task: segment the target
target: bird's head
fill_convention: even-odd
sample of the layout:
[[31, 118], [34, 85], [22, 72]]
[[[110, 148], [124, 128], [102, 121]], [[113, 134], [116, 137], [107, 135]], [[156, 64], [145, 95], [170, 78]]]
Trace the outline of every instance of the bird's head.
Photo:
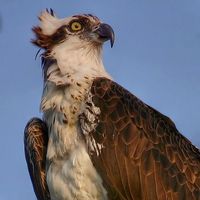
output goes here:
[[101, 22], [97, 17], [90, 14], [76, 15], [69, 17], [61, 19], [57, 18], [52, 10], [46, 10], [39, 16], [40, 22], [39, 26], [33, 28], [33, 32], [35, 33], [36, 38], [32, 40], [33, 43], [41, 48], [46, 49], [44, 50], [51, 51], [55, 47], [64, 43], [66, 47], [68, 45], [70, 49], [74, 46], [76, 48], [83, 48], [84, 46], [101, 47], [104, 42], [109, 40], [112, 48], [114, 41], [114, 32], [110, 25]]

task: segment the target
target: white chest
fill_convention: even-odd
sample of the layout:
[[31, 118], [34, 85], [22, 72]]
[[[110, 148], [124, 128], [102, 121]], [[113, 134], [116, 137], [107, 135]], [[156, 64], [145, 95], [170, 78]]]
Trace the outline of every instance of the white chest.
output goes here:
[[47, 174], [47, 181], [52, 200], [70, 200], [74, 199], [79, 200], [107, 200], [107, 195], [105, 189], [103, 188], [102, 181], [100, 177], [97, 173], [90, 159], [86, 150], [85, 145], [79, 144], [73, 151], [64, 157], [59, 159], [55, 159], [50, 163], [49, 168]]
[[48, 83], [45, 89], [41, 106], [44, 112], [44, 118], [47, 123], [49, 131], [49, 140], [47, 154], [47, 182], [52, 200], [70, 200], [74, 199], [79, 200], [103, 200], [107, 199], [107, 194], [103, 186], [102, 181], [92, 163], [88, 154], [86, 145], [81, 133], [80, 130], [78, 118], [81, 113], [84, 106], [84, 95], [85, 91], [79, 85], [69, 88], [56, 88], [52, 83]]

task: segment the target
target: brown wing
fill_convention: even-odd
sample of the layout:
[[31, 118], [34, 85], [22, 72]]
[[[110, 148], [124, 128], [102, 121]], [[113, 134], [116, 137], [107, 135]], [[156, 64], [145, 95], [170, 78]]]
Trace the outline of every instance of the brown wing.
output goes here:
[[24, 137], [24, 144], [26, 161], [33, 186], [34, 190], [38, 200], [50, 200], [50, 197], [46, 181], [45, 165], [46, 159], [47, 146], [48, 140], [48, 136], [46, 124], [41, 120], [37, 118], [32, 118], [28, 123], [25, 128]]
[[99, 78], [94, 81], [91, 90], [93, 104], [100, 108], [99, 122], [95, 130], [90, 133], [90, 138], [94, 147], [90, 151], [90, 155], [95, 166], [100, 174], [103, 178], [105, 186], [108, 191], [110, 199], [133, 200], [200, 200], [200, 151], [188, 140], [178, 132], [173, 122], [167, 117], [145, 104], [133, 95], [114, 82], [104, 78]]

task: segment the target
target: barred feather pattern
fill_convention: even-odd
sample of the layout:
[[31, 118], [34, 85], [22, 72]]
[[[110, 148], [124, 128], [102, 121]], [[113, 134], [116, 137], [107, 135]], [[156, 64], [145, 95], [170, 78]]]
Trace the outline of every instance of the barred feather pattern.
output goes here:
[[48, 188], [46, 181], [46, 157], [48, 138], [48, 132], [46, 124], [40, 119], [38, 118], [32, 118], [27, 124], [25, 128], [24, 137], [24, 145], [25, 155], [29, 172], [32, 182], [34, 190], [38, 200], [50, 200], [50, 196]]
[[[89, 153], [94, 165], [104, 181], [104, 185], [109, 195], [109, 199], [132, 200], [200, 200], [200, 152], [191, 142], [178, 132], [174, 124], [170, 119], [144, 103], [136, 97], [116, 83], [106, 78], [97, 78], [93, 83], [91, 90], [92, 100], [93, 104], [101, 110], [98, 116], [98, 122], [95, 129], [88, 133], [89, 139], [93, 145], [91, 149], [89, 145]], [[83, 123], [87, 123], [89, 127], [93, 125], [84, 113], [81, 117]]]

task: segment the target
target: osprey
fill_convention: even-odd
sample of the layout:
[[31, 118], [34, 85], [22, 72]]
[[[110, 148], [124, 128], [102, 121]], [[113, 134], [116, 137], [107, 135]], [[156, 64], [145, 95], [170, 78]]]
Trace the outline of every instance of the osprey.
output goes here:
[[43, 113], [43, 120], [36, 118], [30, 120], [25, 129], [24, 142], [26, 159], [34, 190], [38, 200], [115, 200], [190, 200], [200, 200], [200, 152], [190, 141], [180, 134], [173, 122], [168, 118], [143, 102], [121, 86], [114, 82], [104, 68], [102, 60], [102, 46], [105, 41], [110, 40], [112, 46], [114, 42], [114, 32], [110, 25], [101, 22], [97, 17], [90, 14], [76, 15], [71, 17], [60, 19], [55, 16], [53, 10], [45, 10], [40, 17], [40, 25], [33, 28], [36, 38], [31, 42], [43, 49], [42, 60], [44, 76], [44, 86], [40, 109]]

